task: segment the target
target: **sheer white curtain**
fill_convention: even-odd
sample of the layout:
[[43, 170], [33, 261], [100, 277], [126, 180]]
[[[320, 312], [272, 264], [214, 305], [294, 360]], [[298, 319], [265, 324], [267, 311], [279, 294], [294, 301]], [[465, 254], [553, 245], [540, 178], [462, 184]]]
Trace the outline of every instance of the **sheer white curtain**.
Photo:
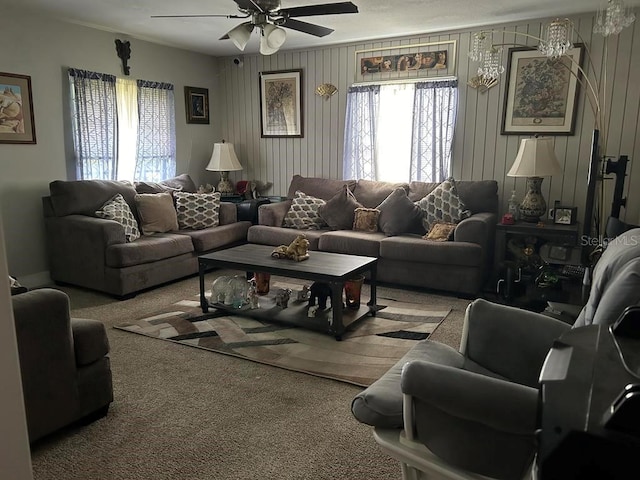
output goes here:
[[134, 180], [137, 143], [138, 119], [137, 83], [136, 80], [126, 78], [118, 78], [116, 81], [118, 124], [118, 159], [117, 180]]
[[347, 110], [345, 126], [345, 142], [343, 168], [343, 179], [365, 179], [395, 182], [421, 181], [428, 182], [440, 182], [449, 176], [457, 103], [457, 80], [412, 83], [358, 86], [350, 88], [347, 97]]

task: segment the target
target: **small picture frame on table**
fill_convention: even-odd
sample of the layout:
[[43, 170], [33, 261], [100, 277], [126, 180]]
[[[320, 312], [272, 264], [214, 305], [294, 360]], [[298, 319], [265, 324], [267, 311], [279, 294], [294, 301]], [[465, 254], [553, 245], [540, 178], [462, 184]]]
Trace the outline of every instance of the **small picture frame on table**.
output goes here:
[[554, 208], [554, 224], [567, 225], [572, 225], [576, 223], [577, 219], [577, 207], [567, 207], [559, 206]]

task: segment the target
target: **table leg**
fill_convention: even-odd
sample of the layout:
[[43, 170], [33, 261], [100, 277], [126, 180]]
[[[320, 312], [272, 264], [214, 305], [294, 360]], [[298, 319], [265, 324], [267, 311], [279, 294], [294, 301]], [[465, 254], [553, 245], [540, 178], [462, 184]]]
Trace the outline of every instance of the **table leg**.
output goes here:
[[331, 290], [331, 297], [332, 319], [329, 333], [335, 336], [336, 340], [341, 340], [345, 329], [343, 323], [342, 293], [343, 286], [342, 282], [330, 282]]
[[377, 297], [377, 266], [375, 263], [370, 270], [370, 299], [368, 304], [371, 308], [371, 315], [374, 316], [376, 315]]
[[199, 261], [199, 278], [200, 298], [200, 302], [201, 308], [203, 313], [208, 313], [208, 308], [209, 304], [205, 294], [205, 277], [206, 265]]

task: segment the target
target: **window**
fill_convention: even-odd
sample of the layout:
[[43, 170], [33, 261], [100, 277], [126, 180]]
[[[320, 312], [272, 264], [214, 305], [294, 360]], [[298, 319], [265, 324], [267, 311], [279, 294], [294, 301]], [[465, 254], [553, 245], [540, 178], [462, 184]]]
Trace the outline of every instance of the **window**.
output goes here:
[[440, 182], [449, 176], [452, 143], [457, 103], [457, 80], [413, 83], [358, 86], [348, 89], [343, 172], [344, 179], [364, 179], [398, 182], [417, 181]]
[[126, 79], [117, 79], [112, 75], [69, 68], [72, 121], [77, 179], [101, 179], [114, 180], [159, 181], [175, 175], [175, 120], [173, 84]]

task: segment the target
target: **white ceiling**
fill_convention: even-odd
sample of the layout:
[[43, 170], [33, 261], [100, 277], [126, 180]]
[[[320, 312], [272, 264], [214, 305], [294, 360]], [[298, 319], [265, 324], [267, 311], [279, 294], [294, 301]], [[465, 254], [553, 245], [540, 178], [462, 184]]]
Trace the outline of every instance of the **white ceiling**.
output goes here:
[[[427, 33], [545, 17], [566, 16], [596, 11], [606, 0], [351, 0], [359, 7], [359, 13], [310, 17], [299, 17], [300, 20], [321, 25], [335, 30], [331, 35], [320, 38], [287, 29], [287, 39], [281, 51], [325, 46], [332, 44]], [[234, 0], [101, 0], [0, 0], [0, 4], [8, 4], [16, 8], [33, 10], [54, 18], [122, 34], [135, 38], [218, 56], [233, 55], [239, 52], [229, 40], [219, 40], [225, 33], [244, 20], [221, 18], [173, 18], [153, 19], [150, 15], [201, 14], [238, 14]], [[281, 8], [335, 2], [336, 0], [282, 0]], [[244, 54], [258, 53], [258, 34], [255, 30]], [[628, 6], [640, 6], [640, 0], [626, 0]]]

